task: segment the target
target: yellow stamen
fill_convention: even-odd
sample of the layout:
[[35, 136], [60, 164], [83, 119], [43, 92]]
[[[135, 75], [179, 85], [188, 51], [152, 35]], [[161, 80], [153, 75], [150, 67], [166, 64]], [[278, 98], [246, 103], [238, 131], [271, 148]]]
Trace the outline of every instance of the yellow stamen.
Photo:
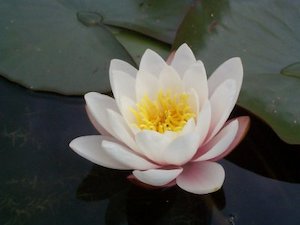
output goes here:
[[166, 131], [173, 131], [177, 132], [182, 130], [186, 123], [190, 118], [195, 117], [195, 115], [192, 111], [188, 101], [189, 97], [188, 93], [174, 94], [172, 95], [170, 91], [165, 92], [159, 91], [158, 95], [156, 100], [151, 100], [147, 94], [136, 105], [135, 109], [131, 108], [131, 110], [134, 115], [136, 120], [136, 124], [140, 129], [145, 130], [153, 130], [163, 134]]

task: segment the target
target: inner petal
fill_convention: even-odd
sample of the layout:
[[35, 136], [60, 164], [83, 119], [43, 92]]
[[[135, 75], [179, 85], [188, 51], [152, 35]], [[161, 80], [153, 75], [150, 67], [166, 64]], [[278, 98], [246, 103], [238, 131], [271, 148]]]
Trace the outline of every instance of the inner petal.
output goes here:
[[135, 108], [130, 108], [135, 118], [135, 125], [142, 130], [152, 130], [161, 133], [168, 131], [178, 132], [182, 130], [189, 119], [196, 117], [196, 112], [193, 111], [189, 100], [190, 95], [184, 92], [179, 94], [173, 93], [169, 90], [164, 92], [160, 90], [157, 95], [156, 99], [151, 99], [148, 95], [144, 95], [144, 97], [137, 103]]

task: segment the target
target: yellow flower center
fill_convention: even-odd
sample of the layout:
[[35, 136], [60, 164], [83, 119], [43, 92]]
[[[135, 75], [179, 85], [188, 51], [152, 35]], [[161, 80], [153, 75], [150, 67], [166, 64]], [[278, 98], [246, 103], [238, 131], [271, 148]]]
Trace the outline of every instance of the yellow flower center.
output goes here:
[[136, 105], [136, 109], [130, 108], [135, 117], [136, 121], [136, 125], [142, 130], [153, 130], [163, 134], [166, 131], [173, 131], [177, 132], [182, 130], [186, 123], [190, 118], [195, 117], [195, 115], [192, 111], [188, 101], [189, 97], [188, 93], [174, 94], [172, 95], [170, 91], [164, 92], [160, 91], [158, 94], [157, 99], [153, 101], [146, 94]]

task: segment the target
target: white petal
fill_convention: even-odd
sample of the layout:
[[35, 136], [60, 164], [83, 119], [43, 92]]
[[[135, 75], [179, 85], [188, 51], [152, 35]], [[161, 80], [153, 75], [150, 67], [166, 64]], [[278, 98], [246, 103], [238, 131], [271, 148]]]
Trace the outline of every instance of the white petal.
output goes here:
[[111, 71], [110, 72], [110, 79], [112, 90], [113, 93], [118, 105], [120, 106], [119, 100], [121, 96], [126, 96], [129, 98], [130, 98], [135, 101], [136, 97], [135, 90], [135, 78], [134, 78], [130, 75], [122, 71], [113, 70]]
[[116, 144], [115, 148], [110, 148], [111, 151], [106, 151], [108, 150], [103, 148], [103, 142], [108, 141], [114, 141], [114, 139], [98, 135], [94, 135], [92, 136], [87, 136], [79, 137], [70, 142], [70, 146], [76, 153], [90, 161], [94, 163], [108, 168], [124, 170], [135, 169], [147, 169], [156, 167], [157, 166], [147, 161], [141, 157], [134, 154], [128, 150], [123, 146]]
[[189, 48], [187, 44], [182, 44], [177, 50], [172, 61], [171, 65], [178, 73], [182, 78], [185, 72], [190, 66], [196, 62], [195, 56], [194, 55], [190, 48]]
[[168, 65], [166, 65], [161, 72], [159, 76], [159, 80], [160, 86], [162, 90], [168, 90], [174, 93], [182, 93], [183, 91], [183, 83], [177, 72], [170, 66]]
[[135, 123], [135, 117], [131, 110], [132, 108], [133, 110], [136, 106], [136, 103], [132, 99], [127, 97], [128, 96], [121, 96], [120, 101], [119, 99], [120, 105], [120, 109], [121, 113], [123, 116], [125, 120], [128, 124], [129, 126], [133, 123]]
[[166, 147], [174, 138], [174, 134], [170, 132], [166, 132], [162, 134], [155, 131], [145, 130], [136, 134], [136, 143], [138, 147], [143, 153], [146, 156], [150, 159], [157, 163], [163, 164], [164, 163], [161, 156], [162, 152]]
[[192, 118], [188, 120], [182, 130], [179, 135], [185, 135], [185, 134], [193, 132], [195, 130], [196, 124], [194, 118]]
[[147, 184], [154, 186], [161, 186], [165, 185], [169, 183], [173, 180], [182, 172], [182, 168], [178, 168], [176, 169], [152, 169], [144, 171], [140, 171], [138, 170], [133, 171], [133, 175], [139, 180], [144, 183]]
[[199, 97], [199, 104], [202, 105], [208, 98], [208, 88], [206, 72], [203, 63], [200, 61], [198, 61], [189, 67], [185, 73], [183, 78], [184, 88], [187, 93], [189, 89], [194, 89]]
[[86, 111], [89, 119], [93, 125], [97, 130], [99, 133], [105, 136], [111, 136], [111, 134], [105, 130], [101, 124], [99, 123], [98, 122], [94, 117], [87, 106], [85, 107], [86, 109]]
[[186, 93], [189, 94], [189, 100], [188, 98], [189, 105], [191, 108], [192, 112], [194, 112], [196, 116], [197, 119], [198, 117], [200, 107], [199, 102], [199, 98], [197, 93], [194, 89], [190, 89], [192, 90], [188, 90], [190, 91]]
[[211, 119], [211, 109], [210, 102], [208, 101], [206, 101], [203, 106], [198, 116], [195, 131], [198, 136], [198, 146], [201, 146], [207, 136], [210, 127]]
[[111, 73], [111, 71], [122, 71], [128, 74], [134, 78], [136, 77], [137, 69], [131, 65], [124, 61], [117, 59], [112, 59], [110, 63], [109, 73]]
[[225, 173], [223, 167], [219, 164], [214, 162], [206, 161], [190, 163], [185, 166], [182, 173], [176, 178], [176, 182], [179, 187], [189, 192], [196, 194], [207, 194], [219, 190], [223, 184], [225, 177]]
[[[230, 59], [226, 61], [217, 68], [214, 73], [210, 76], [208, 80], [209, 92], [209, 96], [211, 96], [214, 92], [217, 87], [227, 79], [231, 79], [235, 80], [236, 84], [236, 97], [237, 99], [242, 84], [243, 76], [243, 68], [242, 63], [240, 58], [236, 57]], [[233, 101], [236, 102], [236, 101], [237, 100]]]
[[135, 87], [136, 89], [136, 101], [139, 102], [146, 94], [151, 100], [156, 99], [157, 95], [158, 92], [160, 88], [159, 85], [158, 78], [149, 73], [145, 71], [139, 70], [138, 74], [137, 75]]
[[117, 138], [117, 139], [125, 144], [130, 148], [136, 151], [137, 151], [137, 147], [135, 142], [134, 139], [132, 131], [130, 129], [127, 124], [121, 116], [121, 115], [111, 110], [107, 110], [108, 116], [109, 121], [111, 125], [111, 129], [114, 134], [113, 136]]
[[182, 165], [189, 161], [194, 155], [196, 153], [198, 146], [198, 137], [197, 133], [193, 132], [178, 137], [172, 141], [162, 153], [161, 155], [161, 159], [162, 159], [164, 164], [171, 165]]
[[104, 152], [116, 161], [130, 169], [144, 170], [156, 168], [159, 166], [155, 164], [154, 164], [137, 154], [133, 152], [128, 148], [127, 147], [112, 141], [108, 140], [103, 140], [101, 144], [102, 147]]
[[230, 145], [233, 141], [237, 133], [239, 126], [238, 122], [239, 121], [235, 120], [231, 122], [226, 126], [213, 138], [204, 146], [199, 150], [199, 155], [202, 151], [203, 154], [194, 161], [200, 161], [209, 160], [218, 156], [222, 154]]
[[232, 110], [235, 103], [234, 101], [236, 93], [236, 84], [235, 80], [229, 79], [230, 80], [226, 80], [219, 86], [217, 88], [210, 98], [210, 100], [212, 111], [212, 117], [208, 140], [210, 140], [221, 128], [224, 124], [228, 118]]
[[166, 64], [164, 60], [155, 52], [149, 49], [147, 49], [143, 55], [141, 59], [139, 70], [145, 71], [158, 77], [158, 76], [163, 68], [164, 68]]
[[85, 94], [84, 98], [85, 98], [88, 110], [90, 113], [93, 119], [97, 121], [97, 123], [101, 125], [105, 130], [111, 134], [112, 134], [110, 123], [109, 123], [107, 115], [107, 109], [114, 110], [112, 111], [119, 112], [118, 108], [114, 99], [106, 95], [100, 94], [95, 92], [91, 92], [86, 94]]

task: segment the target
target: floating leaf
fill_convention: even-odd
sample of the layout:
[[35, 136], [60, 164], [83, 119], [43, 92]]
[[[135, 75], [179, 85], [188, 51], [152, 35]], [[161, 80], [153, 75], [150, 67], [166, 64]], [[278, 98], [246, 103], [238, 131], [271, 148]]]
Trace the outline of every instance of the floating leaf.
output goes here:
[[[237, 56], [241, 57], [244, 67], [245, 76], [241, 93], [238, 104], [260, 117], [271, 126], [282, 139], [292, 144], [300, 144], [300, 80], [296, 78], [280, 75], [281, 69], [290, 64], [299, 61], [300, 55], [300, 27], [298, 21], [300, 14], [300, 3], [296, 1], [270, 1], [266, 0], [260, 1], [223, 1], [221, 8], [206, 10], [206, 4], [211, 4], [207, 1], [196, 4], [190, 10], [180, 27], [173, 47], [175, 48], [183, 42], [187, 42], [193, 49], [198, 58], [202, 59], [208, 67], [207, 69], [209, 74], [216, 68], [218, 64], [231, 57]], [[284, 71], [297, 71], [296, 66]]]
[[[191, 0], [179, 1], [164, 0], [160, 2], [127, 0], [121, 1], [97, 0], [42, 0], [38, 1], [30, 0], [2, 0], [0, 4], [0, 12], [1, 16], [0, 25], [0, 74], [11, 80], [29, 88], [36, 90], [52, 91], [65, 94], [81, 94], [91, 91], [105, 92], [110, 90], [108, 75], [109, 62], [113, 58], [118, 58], [134, 64], [133, 59], [138, 62], [138, 53], [143, 49], [155, 47], [164, 51], [168, 46], [161, 43], [161, 41], [169, 43], [173, 41], [177, 28], [191, 3]], [[139, 33], [123, 34], [113, 34], [109, 26], [117, 26], [118, 28], [129, 29]], [[143, 41], [133, 44], [137, 39], [142, 37]], [[145, 38], [142, 34], [152, 37]]]
[[281, 74], [283, 75], [296, 77], [300, 78], [300, 63], [298, 62], [299, 63], [294, 63], [290, 65], [289, 65], [283, 69], [281, 70]]

